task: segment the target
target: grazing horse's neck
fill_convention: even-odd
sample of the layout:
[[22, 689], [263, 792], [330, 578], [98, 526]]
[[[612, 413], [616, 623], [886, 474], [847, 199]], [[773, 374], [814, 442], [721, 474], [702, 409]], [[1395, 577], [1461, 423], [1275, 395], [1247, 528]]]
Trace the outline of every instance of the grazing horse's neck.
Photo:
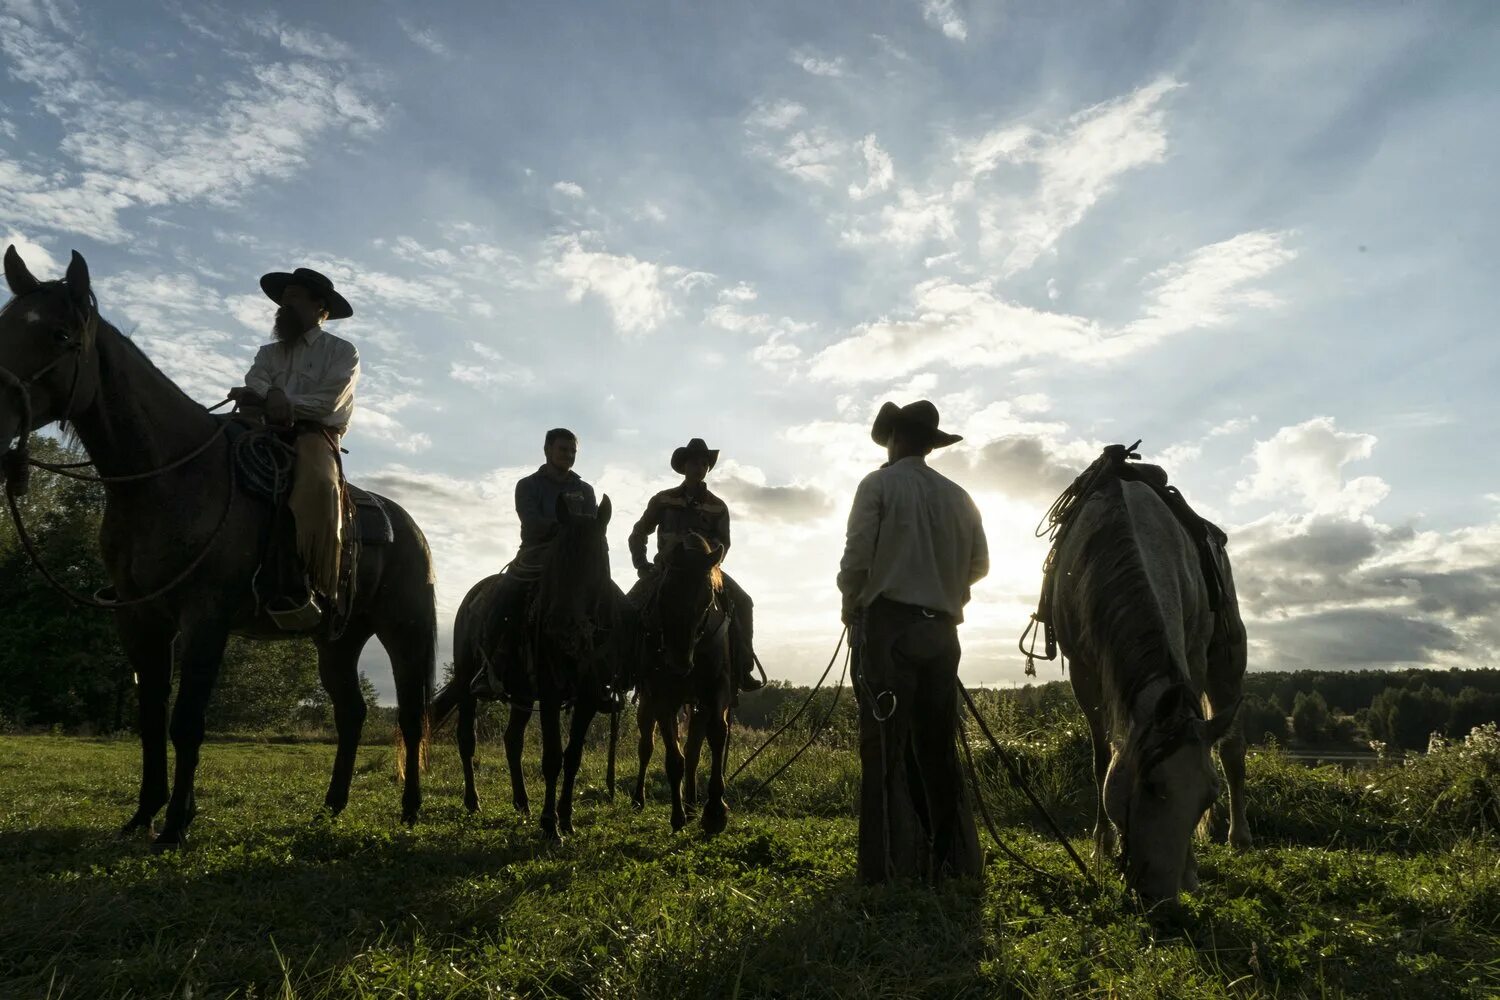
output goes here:
[[161, 467], [193, 451], [217, 430], [217, 424], [205, 407], [191, 399], [113, 326], [100, 320], [96, 341], [97, 389], [93, 401], [71, 421], [80, 440], [101, 476], [130, 475]]

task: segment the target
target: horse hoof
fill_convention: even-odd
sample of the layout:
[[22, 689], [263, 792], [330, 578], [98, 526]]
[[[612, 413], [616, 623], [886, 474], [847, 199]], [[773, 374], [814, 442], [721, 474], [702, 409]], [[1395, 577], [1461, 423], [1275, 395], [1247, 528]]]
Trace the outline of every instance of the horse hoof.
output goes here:
[[570, 818], [566, 817], [559, 817], [559, 831], [564, 836], [569, 836], [573, 835], [575, 831]]
[[324, 803], [324, 810], [327, 815], [331, 817], [336, 817], [342, 813], [347, 805], [347, 799], [340, 799], [332, 797], [327, 797]]
[[546, 843], [554, 845], [560, 844], [562, 840], [554, 823], [547, 821], [543, 821], [540, 826], [540, 830], [542, 838]]
[[465, 798], [465, 806], [467, 811], [472, 814], [480, 811], [480, 804], [477, 796], [470, 796]]
[[678, 813], [673, 815], [672, 820], [672, 829], [674, 833], [680, 832], [686, 825], [687, 821], [685, 814]]
[[402, 823], [409, 828], [416, 826], [419, 818], [419, 810], [403, 810], [402, 817]]
[[522, 800], [513, 802], [513, 806], [515, 811], [518, 815], [526, 818], [530, 818], [531, 814], [529, 807], [529, 802]]
[[632, 798], [631, 804], [633, 811], [640, 812], [644, 810], [645, 803], [643, 798]]
[[187, 839], [185, 833], [179, 831], [174, 834], [165, 832], [155, 838], [151, 844], [152, 853], [159, 854], [187, 849]]
[[728, 809], [722, 807], [717, 809], [711, 808], [705, 810], [701, 819], [701, 826], [704, 832], [709, 835], [715, 835], [722, 832], [727, 827]]

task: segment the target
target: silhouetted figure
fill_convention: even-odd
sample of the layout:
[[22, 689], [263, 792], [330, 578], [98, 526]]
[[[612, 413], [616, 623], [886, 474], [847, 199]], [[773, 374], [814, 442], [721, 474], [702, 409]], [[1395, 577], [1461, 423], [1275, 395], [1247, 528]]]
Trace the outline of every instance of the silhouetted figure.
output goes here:
[[504, 620], [504, 632], [508, 637], [506, 656], [490, 661], [484, 671], [476, 675], [473, 692], [480, 697], [499, 698], [505, 694], [501, 669], [506, 658], [526, 658], [524, 624], [528, 600], [540, 571], [542, 555], [558, 531], [557, 509], [560, 498], [572, 515], [591, 518], [598, 513], [593, 488], [572, 471], [577, 455], [578, 439], [572, 431], [562, 428], [548, 430], [544, 440], [545, 461], [536, 472], [518, 481], [515, 490], [515, 508], [520, 521], [520, 548], [516, 557], [505, 569], [501, 595], [497, 598], [496, 611]]
[[976, 831], [955, 748], [958, 709], [957, 672], [961, 652], [956, 629], [970, 596], [970, 586], [988, 573], [988, 551], [979, 513], [966, 491], [926, 465], [925, 455], [962, 439], [939, 429], [939, 411], [928, 401], [901, 407], [885, 402], [873, 424], [872, 439], [888, 451], [889, 462], [860, 482], [853, 502], [838, 580], [844, 622], [849, 625], [860, 714], [861, 780], [858, 875], [867, 884], [899, 877], [932, 878], [979, 875], [981, 859]]
[[[707, 489], [705, 479], [718, 460], [719, 449], [709, 449], [702, 438], [692, 438], [686, 446], [676, 448], [671, 457], [671, 468], [684, 477], [682, 484], [654, 495], [628, 538], [634, 566], [643, 579], [649, 577], [658, 565], [695, 533], [727, 554], [730, 544], [730, 519], [727, 503]], [[728, 607], [731, 651], [739, 689], [746, 691], [759, 689], [765, 683], [757, 676], [753, 648], [753, 603], [749, 595], [727, 574], [722, 574], [724, 599]], [[657, 539], [655, 566], [647, 557], [648, 540], [654, 531]]]
[[[242, 386], [228, 393], [243, 409], [259, 409], [268, 425], [291, 430], [297, 453], [288, 505], [294, 520], [297, 553], [310, 582], [310, 590], [336, 603], [339, 589], [343, 498], [339, 443], [351, 420], [360, 365], [355, 346], [321, 328], [324, 321], [352, 317], [353, 309], [327, 277], [306, 267], [290, 272], [271, 272], [259, 279], [263, 291], [279, 305], [274, 322], [275, 342], [260, 348]], [[296, 596], [281, 595], [267, 607], [282, 627], [298, 628], [319, 617], [310, 593]]]

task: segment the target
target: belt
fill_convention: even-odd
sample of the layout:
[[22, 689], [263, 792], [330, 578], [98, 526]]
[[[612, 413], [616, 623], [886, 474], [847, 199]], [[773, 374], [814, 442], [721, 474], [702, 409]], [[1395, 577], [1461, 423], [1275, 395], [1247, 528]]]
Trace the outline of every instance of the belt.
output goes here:
[[882, 596], [875, 599], [870, 606], [870, 610], [877, 610], [883, 607], [887, 610], [947, 622], [954, 622], [954, 616], [948, 612], [923, 606], [899, 602]]

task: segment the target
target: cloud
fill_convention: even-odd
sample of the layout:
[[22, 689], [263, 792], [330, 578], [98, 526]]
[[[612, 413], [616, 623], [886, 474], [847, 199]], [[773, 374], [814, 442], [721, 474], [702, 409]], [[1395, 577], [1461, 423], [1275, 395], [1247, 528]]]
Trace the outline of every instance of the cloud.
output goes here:
[[957, 10], [955, 0], [922, 0], [922, 12], [924, 20], [931, 26], [939, 30], [948, 38], [961, 42], [967, 39], [967, 25]]
[[457, 360], [450, 362], [449, 376], [455, 381], [478, 388], [489, 388], [499, 386], [524, 386], [535, 382], [535, 374], [528, 368], [510, 363], [501, 353], [482, 343], [471, 341], [468, 345], [470, 352], [478, 358], [478, 362]]
[[350, 59], [354, 54], [352, 49], [345, 43], [325, 33], [289, 25], [272, 13], [249, 21], [252, 30], [263, 37], [277, 41], [283, 49], [292, 54], [312, 58], [339, 61]]
[[840, 77], [845, 75], [845, 60], [841, 57], [828, 59], [808, 49], [798, 49], [791, 54], [791, 60], [809, 74], [826, 77]]
[[341, 134], [360, 135], [382, 127], [383, 115], [342, 61], [347, 51], [333, 40], [268, 21], [251, 25], [257, 33], [271, 35], [288, 51], [315, 50], [333, 61], [251, 64], [218, 88], [195, 84], [199, 111], [186, 111], [125, 97], [116, 82], [97, 79], [91, 69], [106, 58], [73, 40], [77, 34], [11, 14], [0, 14], [0, 50], [7, 56], [11, 78], [34, 89], [38, 106], [58, 120], [63, 132], [53, 159], [0, 163], [0, 220], [77, 233], [106, 242], [123, 242], [129, 234], [121, 213], [187, 203], [232, 204], [260, 182], [289, 178], [305, 166], [314, 144]]
[[62, 277], [66, 266], [40, 243], [34, 241], [14, 228], [5, 234], [3, 245], [7, 247], [14, 246], [34, 276], [42, 280], [49, 280]]
[[934, 464], [941, 471], [952, 470], [957, 478], [977, 489], [989, 489], [1017, 499], [1042, 504], [1050, 503], [1077, 477], [1098, 454], [1099, 448], [1086, 445], [1064, 446], [1044, 435], [1032, 434], [1007, 434], [984, 443], [967, 453], [955, 452], [941, 454]]
[[913, 189], [903, 188], [897, 192], [897, 202], [882, 206], [872, 227], [846, 229], [841, 236], [846, 244], [906, 247], [915, 246], [934, 239], [950, 242], [957, 236], [957, 219], [954, 205], [945, 193], [923, 195]]
[[895, 176], [893, 162], [889, 154], [881, 149], [874, 134], [865, 137], [860, 146], [868, 171], [868, 178], [863, 185], [851, 184], [848, 189], [850, 198], [863, 199], [886, 190], [893, 184]]
[[660, 265], [625, 254], [614, 254], [602, 249], [594, 249], [598, 238], [589, 232], [554, 237], [548, 241], [548, 255], [543, 268], [566, 283], [568, 301], [577, 303], [590, 294], [601, 299], [608, 309], [617, 331], [628, 336], [649, 333], [675, 312], [675, 305], [663, 282], [688, 274], [681, 268]]
[[746, 117], [745, 124], [752, 131], [781, 131], [789, 127], [806, 113], [806, 108], [797, 102], [786, 100], [778, 101], [758, 101]]
[[579, 185], [570, 181], [558, 181], [553, 184], [553, 190], [567, 197], [574, 199], [583, 199], [587, 196], [585, 190]]
[[434, 29], [426, 26], [419, 26], [408, 18], [398, 17], [397, 22], [401, 29], [412, 42], [432, 55], [440, 57], [446, 57], [450, 55], [451, 51]]
[[954, 160], [967, 168], [972, 179], [980, 181], [1003, 164], [1034, 166], [1036, 174], [1036, 189], [1029, 198], [996, 197], [983, 200], [980, 211], [981, 248], [1000, 265], [1002, 274], [1011, 275], [1029, 268], [1044, 254], [1052, 251], [1063, 234], [1081, 221], [1088, 210], [1113, 189], [1119, 176], [1130, 170], [1164, 160], [1166, 153], [1165, 111], [1159, 106], [1165, 96], [1182, 85], [1166, 76], [1120, 98], [1098, 104], [1073, 115], [1054, 131], [1046, 132], [1024, 125], [1006, 126], [959, 147]]
[[1237, 503], [1255, 499], [1296, 498], [1315, 512], [1341, 511], [1353, 514], [1361, 513], [1378, 503], [1388, 492], [1387, 485], [1377, 477], [1361, 477], [1346, 482], [1343, 473], [1344, 465], [1371, 457], [1377, 440], [1373, 435], [1340, 431], [1331, 417], [1316, 417], [1299, 424], [1281, 428], [1270, 438], [1256, 443], [1251, 454], [1255, 469], [1252, 475], [1236, 484], [1233, 498]]
[[910, 309], [902, 317], [887, 317], [855, 327], [848, 336], [824, 349], [812, 361], [811, 374], [818, 378], [849, 382], [892, 378], [934, 365], [1000, 367], [1044, 356], [1099, 363], [1114, 360], [1145, 349], [1170, 336], [1229, 323], [1235, 309], [1264, 308], [1276, 302], [1274, 297], [1250, 285], [1295, 255], [1282, 245], [1283, 233], [1250, 233], [1195, 251], [1185, 262], [1155, 272], [1159, 284], [1148, 293], [1142, 318], [1115, 329], [1084, 317], [1034, 308], [1003, 299], [990, 278], [967, 283], [943, 276], [920, 282], [913, 290]]
[[825, 517], [833, 508], [832, 498], [818, 486], [803, 484], [768, 485], [757, 469], [739, 467], [731, 471], [716, 473], [713, 487], [730, 505], [737, 515], [742, 513], [748, 521], [803, 522]]

